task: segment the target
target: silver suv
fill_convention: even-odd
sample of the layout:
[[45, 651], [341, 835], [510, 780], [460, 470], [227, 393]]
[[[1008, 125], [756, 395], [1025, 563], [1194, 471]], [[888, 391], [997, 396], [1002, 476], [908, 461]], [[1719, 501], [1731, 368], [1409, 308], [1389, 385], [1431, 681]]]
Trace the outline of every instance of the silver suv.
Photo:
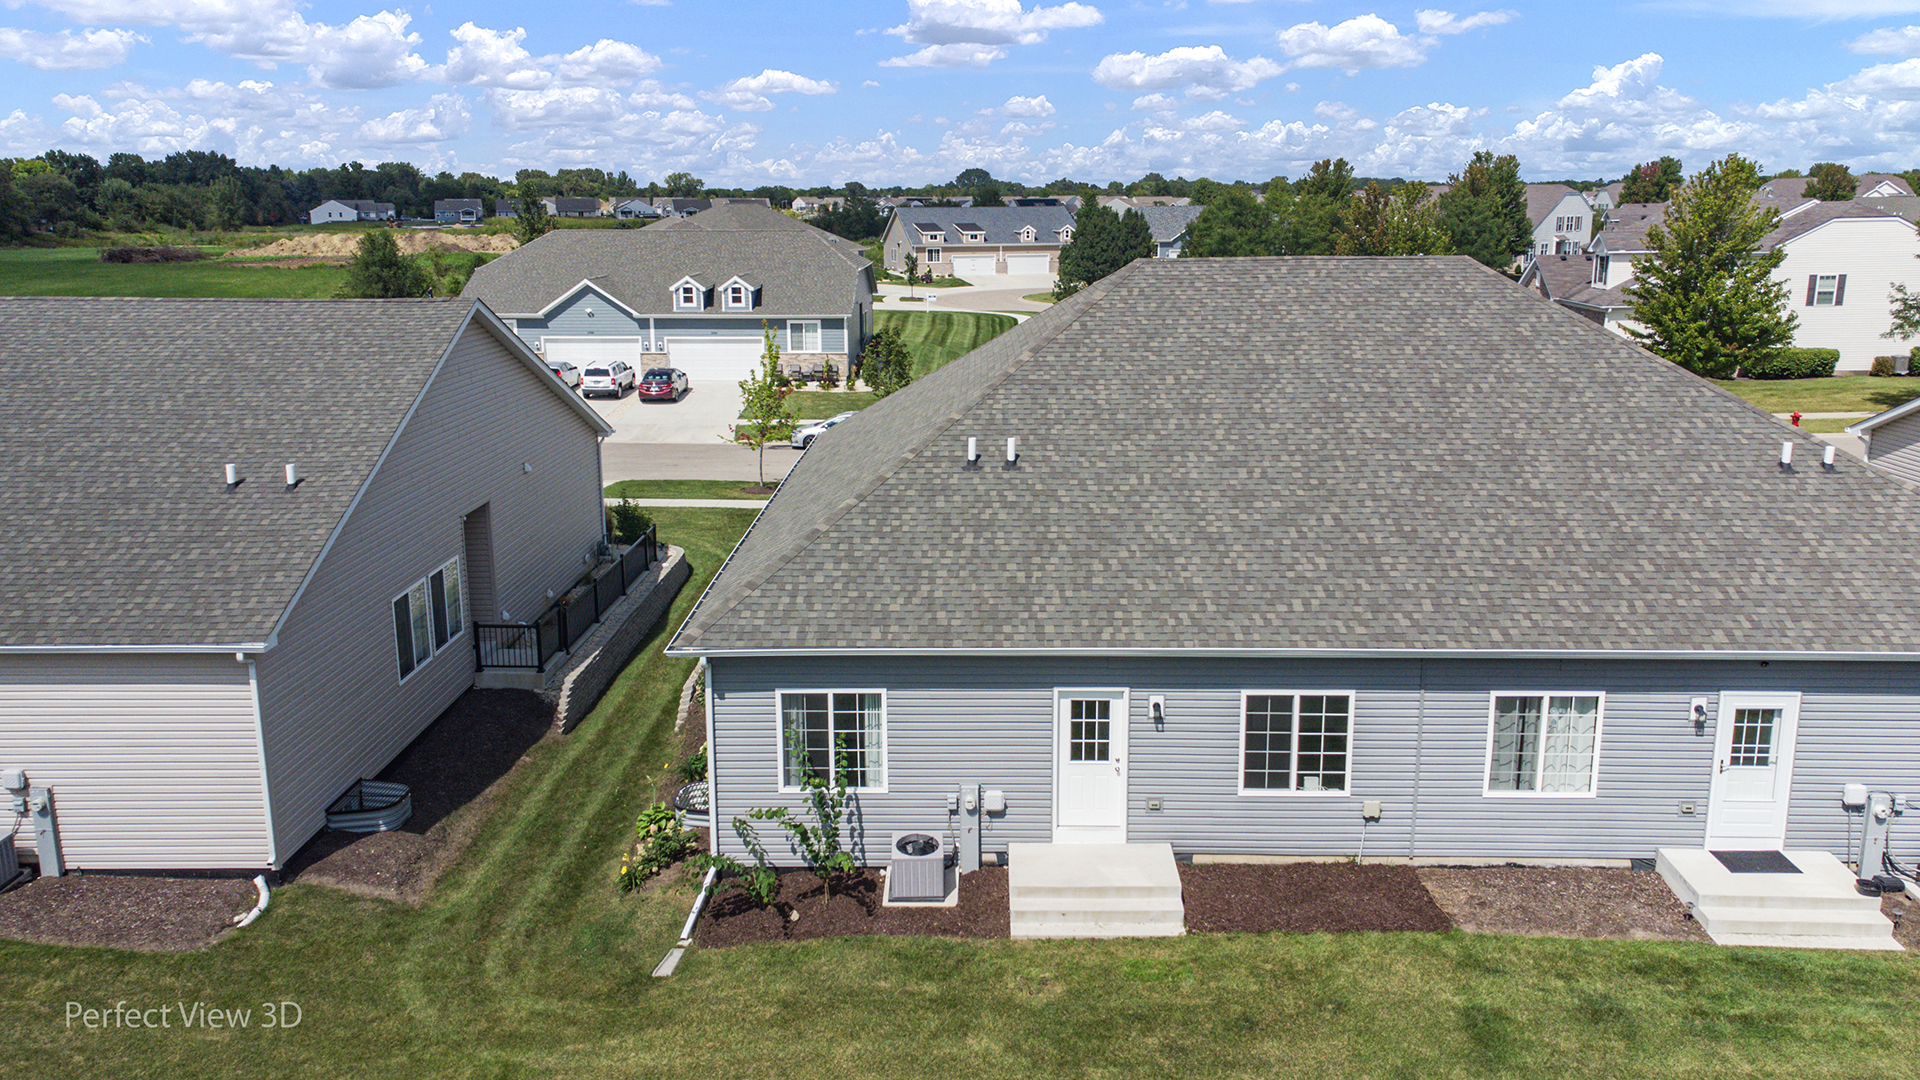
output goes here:
[[638, 375], [631, 366], [620, 360], [603, 366], [598, 365], [585, 368], [581, 374], [580, 391], [583, 397], [607, 395], [619, 398], [637, 385]]

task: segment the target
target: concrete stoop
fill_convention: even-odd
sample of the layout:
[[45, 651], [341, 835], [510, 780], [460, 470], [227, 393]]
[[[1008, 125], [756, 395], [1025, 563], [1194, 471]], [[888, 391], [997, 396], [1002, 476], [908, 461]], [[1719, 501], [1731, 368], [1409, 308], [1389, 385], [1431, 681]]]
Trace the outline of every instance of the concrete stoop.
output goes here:
[[1881, 912], [1879, 899], [1858, 894], [1853, 871], [1825, 851], [1787, 850], [1781, 852], [1801, 873], [1731, 873], [1708, 849], [1659, 848], [1656, 853], [1656, 869], [1714, 942], [1725, 945], [1897, 951], [1902, 948], [1893, 937], [1893, 925]]
[[1065, 844], [1015, 843], [1009, 845], [1008, 876], [1011, 934], [1013, 938], [1101, 938], [1177, 936], [1184, 934], [1184, 910], [1178, 871], [1169, 844]]

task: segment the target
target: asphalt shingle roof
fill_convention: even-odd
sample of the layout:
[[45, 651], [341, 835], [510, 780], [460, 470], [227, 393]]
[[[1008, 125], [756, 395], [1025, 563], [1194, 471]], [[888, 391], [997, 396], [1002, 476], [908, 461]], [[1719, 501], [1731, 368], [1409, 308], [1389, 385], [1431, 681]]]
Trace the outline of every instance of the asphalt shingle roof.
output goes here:
[[921, 207], [913, 209], [910, 216], [917, 233], [910, 239], [915, 243], [940, 243], [939, 239], [923, 241], [919, 233], [942, 231], [947, 232], [946, 243], [958, 245], [962, 228], [985, 233], [984, 243], [994, 245], [1015, 245], [1023, 243], [1019, 235], [1023, 227], [1031, 225], [1037, 234], [1033, 245], [1060, 245], [1059, 231], [1074, 224], [1075, 212], [1063, 206], [1010, 206], [1006, 207]]
[[[804, 455], [677, 635], [675, 650], [1309, 650], [1913, 652], [1920, 641], [1920, 565], [1884, 553], [1920, 549], [1920, 492], [1848, 457], [1823, 470], [1819, 441], [1462, 257], [1141, 260], [835, 427]], [[964, 467], [966, 437], [980, 436], [984, 465]], [[1005, 437], [1019, 438], [1018, 467], [1002, 467]], [[1783, 440], [1797, 448], [1792, 472], [1776, 464]]]
[[689, 275], [711, 287], [737, 275], [764, 287], [756, 312], [769, 316], [842, 314], [852, 311], [857, 293], [864, 295], [868, 262], [857, 245], [765, 207], [733, 205], [715, 207], [685, 219], [673, 219], [639, 229], [558, 229], [474, 271], [461, 295], [480, 299], [507, 316], [536, 314], [586, 279], [609, 296], [639, 313], [672, 314], [671, 285]]
[[1168, 206], [1151, 205], [1133, 208], [1145, 217], [1155, 243], [1168, 243], [1184, 234], [1205, 208], [1200, 206]]
[[[0, 298], [0, 329], [10, 344], [0, 355], [0, 443], [0, 516], [0, 645], [207, 645], [263, 642], [474, 306], [461, 300], [288, 300]], [[237, 462], [245, 481], [230, 493], [223, 482], [225, 462]], [[283, 468], [295, 462], [304, 479], [286, 491]]]
[[1911, 220], [1920, 212], [1920, 199], [1905, 196], [1845, 201], [1815, 202], [1782, 219], [1778, 226], [1761, 240], [1761, 248], [1769, 251], [1780, 244], [1790, 241], [1838, 218], [1875, 218], [1890, 217]]
[[1593, 250], [1611, 252], [1643, 252], [1647, 250], [1646, 241], [1647, 233], [1653, 226], [1664, 223], [1668, 207], [1667, 202], [1622, 204], [1611, 210], [1602, 229], [1590, 243]]

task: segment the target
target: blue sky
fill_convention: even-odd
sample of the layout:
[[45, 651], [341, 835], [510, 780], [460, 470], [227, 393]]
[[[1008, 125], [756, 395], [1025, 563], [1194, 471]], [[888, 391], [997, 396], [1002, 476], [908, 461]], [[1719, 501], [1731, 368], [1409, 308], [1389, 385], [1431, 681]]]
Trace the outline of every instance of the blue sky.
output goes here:
[[1133, 179], [1147, 172], [1255, 180], [1298, 174], [1319, 157], [1346, 156], [1361, 174], [1443, 179], [1479, 147], [1517, 154], [1529, 179], [1616, 176], [1633, 164], [1671, 152], [1691, 167], [1736, 150], [1774, 169], [1839, 159], [1857, 170], [1920, 167], [1920, 0], [1706, 0], [1638, 5], [1393, 6], [1270, 0], [852, 0], [836, 4], [634, 0], [578, 5], [464, 2], [401, 7], [291, 0], [0, 0], [0, 155], [34, 154], [53, 146], [96, 154], [215, 149], [249, 164], [315, 165], [405, 159], [426, 168], [510, 175], [515, 169], [592, 165], [650, 180], [684, 169], [719, 185], [912, 184], [947, 178], [970, 166], [1024, 181]]

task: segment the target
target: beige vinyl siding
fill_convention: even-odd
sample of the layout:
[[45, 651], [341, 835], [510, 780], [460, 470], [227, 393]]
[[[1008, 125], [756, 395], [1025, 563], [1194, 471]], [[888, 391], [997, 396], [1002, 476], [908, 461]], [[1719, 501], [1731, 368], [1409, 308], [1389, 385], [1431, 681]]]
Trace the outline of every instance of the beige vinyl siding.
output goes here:
[[[0, 656], [0, 764], [25, 769], [32, 785], [52, 787], [63, 856], [68, 869], [99, 870], [170, 868], [231, 869], [266, 867], [268, 843], [249, 667], [231, 655], [42, 654]], [[33, 826], [23, 822], [15, 834], [23, 851], [33, 852]]]
[[[799, 805], [797, 797], [778, 793], [774, 693], [779, 689], [853, 687], [887, 692], [888, 791], [858, 796], [858, 856], [883, 862], [891, 831], [945, 829], [944, 797], [967, 779], [1007, 792], [1008, 810], [983, 834], [985, 851], [1004, 851], [1007, 843], [1051, 839], [1054, 687], [1128, 688], [1127, 840], [1170, 843], [1176, 852], [1346, 858], [1359, 850], [1361, 800], [1380, 799], [1385, 815], [1367, 830], [1367, 854], [1438, 859], [1649, 859], [1658, 846], [1700, 846], [1714, 769], [1714, 718], [1698, 733], [1689, 719], [1691, 698], [1706, 698], [1711, 719], [1725, 691], [1797, 691], [1803, 694], [1786, 843], [1843, 854], [1847, 832], [1837, 793], [1846, 781], [1906, 792], [1920, 787], [1920, 665], [1894, 663], [1392, 660], [956, 657], [712, 659], [714, 804], [721, 823], [758, 806]], [[1485, 796], [1490, 704], [1495, 693], [1604, 693], [1596, 793], [1591, 797]], [[1244, 691], [1352, 692], [1349, 796], [1238, 794], [1240, 697]], [[1165, 696], [1165, 723], [1156, 730], [1147, 709], [1152, 696]], [[723, 852], [741, 854], [731, 829], [716, 830]], [[792, 861], [778, 843], [769, 845], [778, 862]]]
[[[1920, 247], [1913, 224], [1898, 218], [1837, 218], [1780, 246], [1788, 254], [1773, 276], [1787, 287], [1787, 310], [1799, 317], [1793, 344], [1798, 347], [1834, 348], [1840, 351], [1839, 371], [1867, 371], [1875, 356], [1905, 354], [1912, 343], [1884, 338], [1891, 321], [1890, 293], [1893, 283], [1916, 282]], [[1807, 302], [1809, 276], [1845, 274], [1847, 279], [1841, 305], [1810, 306]]]
[[[328, 554], [260, 666], [269, 776], [281, 859], [287, 859], [322, 826], [325, 806], [357, 778], [374, 775], [473, 683], [472, 621], [498, 621], [502, 607], [516, 620], [533, 618], [576, 580], [603, 534], [597, 437], [585, 420], [478, 324], [471, 324], [450, 354]], [[492, 538], [495, 611], [476, 610], [469, 587], [465, 631], [400, 683], [394, 641], [392, 599], [465, 549], [465, 515], [488, 505]]]
[[[1920, 414], [1910, 414], [1871, 429], [1867, 445], [1868, 461], [1912, 483], [1920, 483]], [[1889, 553], [1890, 557], [1904, 553]]]

